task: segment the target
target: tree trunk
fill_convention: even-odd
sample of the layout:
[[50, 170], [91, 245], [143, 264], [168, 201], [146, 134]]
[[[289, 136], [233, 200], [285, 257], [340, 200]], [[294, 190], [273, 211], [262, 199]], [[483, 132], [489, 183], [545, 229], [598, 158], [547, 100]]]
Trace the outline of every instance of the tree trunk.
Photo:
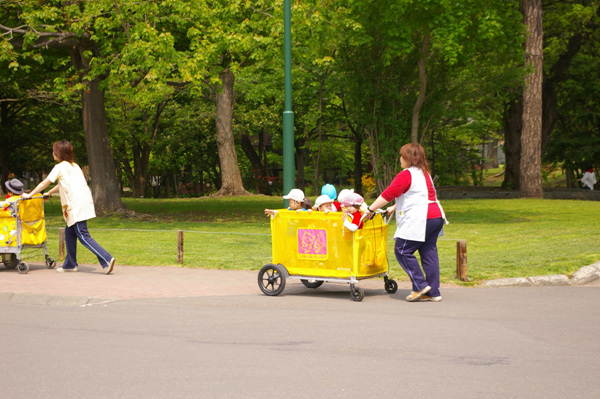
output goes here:
[[214, 196], [250, 195], [250, 193], [244, 189], [236, 152], [235, 143], [232, 126], [233, 120], [234, 94], [234, 75], [228, 68], [222, 72], [220, 76], [222, 83], [222, 90], [216, 94], [216, 131], [221, 173], [221, 188]]
[[419, 129], [419, 117], [420, 111], [425, 100], [426, 90], [427, 86], [426, 63], [430, 39], [430, 35], [426, 34], [423, 41], [422, 48], [422, 55], [418, 62], [418, 66], [420, 86], [417, 99], [413, 108], [411, 132], [411, 143], [419, 143], [418, 133]]
[[[240, 144], [246, 156], [249, 160], [252, 166], [255, 182], [255, 188], [258, 193], [270, 195], [268, 187], [268, 176], [266, 168], [262, 163], [260, 155], [255, 150], [250, 138], [247, 134], [240, 134]], [[259, 137], [259, 143], [262, 143], [263, 139]], [[261, 131], [260, 135], [263, 136], [263, 132]]]
[[505, 169], [504, 180], [501, 187], [507, 189], [519, 189], [520, 185], [520, 168], [521, 148], [522, 114], [523, 114], [522, 101], [515, 99], [506, 104], [503, 116], [504, 134], [505, 142], [504, 146], [505, 160]]
[[88, 35], [84, 35], [81, 39], [79, 44], [70, 49], [71, 59], [75, 69], [80, 71], [81, 80], [87, 88], [82, 91], [82, 113], [83, 125], [86, 141], [86, 145], [91, 182], [90, 186], [93, 196], [96, 213], [100, 215], [111, 213], [125, 208], [120, 196], [120, 191], [116, 176], [116, 167], [109, 139], [105, 105], [105, 99], [104, 92], [98, 87], [101, 80], [98, 76], [92, 80], [83, 79], [89, 66], [89, 60], [85, 53], [90, 52], [93, 48]]
[[91, 181], [90, 185], [93, 195], [96, 213], [100, 215], [107, 214], [125, 208], [120, 196], [119, 186], [116, 179], [116, 169], [109, 140], [107, 123], [104, 104], [104, 93], [99, 88], [99, 78], [89, 81], [85, 81], [87, 88], [82, 94], [82, 104], [83, 122]]
[[4, 102], [0, 102], [0, 141], [2, 142], [2, 146], [0, 146], [1, 177], [0, 182], [0, 193], [4, 195], [4, 182], [8, 180], [9, 168], [9, 152], [11, 148], [11, 145], [7, 145], [8, 140], [9, 142], [10, 135], [8, 131], [9, 127], [8, 114], [8, 104]]
[[543, 54], [542, 5], [542, 0], [521, 0], [524, 21], [528, 31], [525, 47], [525, 64], [529, 71], [526, 77], [523, 98], [523, 128], [521, 136], [520, 189], [521, 197], [532, 197], [543, 198], [543, 191], [541, 179], [541, 152], [542, 130], [542, 80], [543, 72], [542, 68]]
[[363, 140], [360, 134], [354, 134], [354, 174], [355, 188], [356, 192], [366, 195], [363, 191], [362, 180], [363, 171], [362, 162], [362, 148]]

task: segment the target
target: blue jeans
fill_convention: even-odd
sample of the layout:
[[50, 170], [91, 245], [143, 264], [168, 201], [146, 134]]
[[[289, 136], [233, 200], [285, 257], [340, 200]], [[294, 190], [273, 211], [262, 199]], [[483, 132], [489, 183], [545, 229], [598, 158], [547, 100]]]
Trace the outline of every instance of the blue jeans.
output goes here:
[[71, 269], [78, 265], [76, 258], [77, 250], [77, 239], [84, 246], [97, 256], [100, 263], [103, 268], [107, 267], [112, 257], [109, 253], [96, 242], [89, 234], [86, 221], [75, 222], [71, 227], [65, 227], [65, 240], [67, 252], [66, 258], [63, 264], [63, 269]]
[[[432, 287], [428, 295], [433, 296], [440, 296], [439, 288], [440, 284], [439, 261], [437, 249], [437, 238], [443, 226], [443, 218], [427, 219], [425, 242], [414, 241], [397, 238], [395, 242], [395, 254], [399, 263], [411, 279], [413, 291], [419, 291], [428, 286]], [[422, 271], [418, 261], [414, 255], [418, 249], [423, 269]]]

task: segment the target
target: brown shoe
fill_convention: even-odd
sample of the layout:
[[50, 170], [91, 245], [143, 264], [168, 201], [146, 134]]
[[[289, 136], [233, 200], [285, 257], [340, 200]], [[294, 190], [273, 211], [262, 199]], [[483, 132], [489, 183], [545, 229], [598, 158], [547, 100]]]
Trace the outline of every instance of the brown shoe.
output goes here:
[[113, 271], [115, 263], [115, 258], [112, 258], [109, 263], [107, 267], [106, 267], [104, 271], [106, 275], [110, 274]]

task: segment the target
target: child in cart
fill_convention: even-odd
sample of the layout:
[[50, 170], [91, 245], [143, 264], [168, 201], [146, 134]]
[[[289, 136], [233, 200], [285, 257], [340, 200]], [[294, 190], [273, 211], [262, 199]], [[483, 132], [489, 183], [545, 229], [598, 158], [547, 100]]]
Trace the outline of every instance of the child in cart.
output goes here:
[[[294, 210], [297, 212], [306, 211], [311, 212], [311, 206], [309, 200], [304, 195], [303, 191], [299, 189], [294, 188], [285, 196], [282, 198], [289, 200], [289, 205], [288, 210]], [[267, 209], [264, 210], [265, 215], [270, 216], [274, 216], [279, 210]]]
[[0, 205], [0, 245], [9, 245], [15, 238], [17, 233], [16, 222], [13, 216], [14, 209], [9, 209], [10, 205], [19, 199], [24, 190], [23, 183], [17, 179], [13, 179], [5, 182], [7, 193], [5, 200]]
[[4, 212], [8, 210], [8, 205], [18, 199], [19, 199], [20, 195], [24, 192], [24, 188], [23, 183], [16, 178], [5, 182], [5, 186], [7, 190], [7, 194], [4, 202], [2, 203]]
[[362, 196], [356, 193], [351, 193], [346, 196], [344, 196], [342, 204], [343, 206], [343, 215], [344, 227], [353, 232], [359, 229], [362, 229], [363, 225], [361, 218], [362, 218], [362, 214], [360, 210], [361, 206], [364, 204], [364, 200]]
[[327, 195], [321, 195], [316, 199], [315, 204], [313, 208], [316, 211], [325, 212], [323, 213], [327, 214], [330, 212], [335, 211], [334, 205], [334, 201]]

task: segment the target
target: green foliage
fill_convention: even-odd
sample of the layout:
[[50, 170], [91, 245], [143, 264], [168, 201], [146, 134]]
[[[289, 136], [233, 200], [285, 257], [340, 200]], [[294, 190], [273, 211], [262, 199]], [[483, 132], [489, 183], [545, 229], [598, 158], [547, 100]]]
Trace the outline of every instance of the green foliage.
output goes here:
[[[51, 162], [47, 149], [53, 140], [64, 137], [76, 142], [79, 154], [85, 154], [77, 102], [87, 79], [101, 78], [106, 97], [111, 142], [124, 187], [155, 175], [161, 183], [152, 195], [175, 195], [180, 184], [191, 187], [212, 185], [201, 194], [210, 194], [221, 183], [215, 133], [214, 97], [220, 87], [219, 74], [228, 68], [234, 73], [236, 94], [233, 127], [238, 144], [237, 153], [246, 189], [265, 193], [269, 180], [280, 182], [278, 172], [282, 164], [281, 123], [283, 107], [283, 1], [247, 0], [90, 1], [4, 0], [0, 9], [1, 25], [22, 29], [17, 31], [0, 30], [0, 99], [27, 105], [16, 120], [2, 115], [0, 137], [7, 150], [2, 162], [19, 172], [46, 170]], [[325, 182], [346, 185], [356, 172], [375, 176], [379, 192], [398, 171], [398, 148], [410, 140], [411, 118], [420, 87], [418, 66], [426, 36], [430, 41], [425, 60], [427, 84], [425, 100], [419, 114], [419, 141], [425, 146], [440, 185], [481, 184], [479, 145], [499, 135], [504, 102], [521, 86], [523, 30], [518, 0], [423, 0], [309, 0], [293, 2], [293, 85], [297, 158], [305, 190], [315, 191]], [[598, 120], [598, 2], [579, 0], [574, 2], [544, 2], [544, 25], [545, 35], [544, 62], [547, 77], [572, 38], [582, 35], [583, 43], [559, 88], [559, 115], [544, 161], [577, 171], [588, 163], [600, 168]], [[58, 46], [61, 39], [87, 43], [85, 65], [73, 66], [68, 47]], [[260, 161], [260, 171], [242, 152], [239, 139], [247, 135]], [[355, 144], [363, 151], [360, 157], [354, 153]]]

